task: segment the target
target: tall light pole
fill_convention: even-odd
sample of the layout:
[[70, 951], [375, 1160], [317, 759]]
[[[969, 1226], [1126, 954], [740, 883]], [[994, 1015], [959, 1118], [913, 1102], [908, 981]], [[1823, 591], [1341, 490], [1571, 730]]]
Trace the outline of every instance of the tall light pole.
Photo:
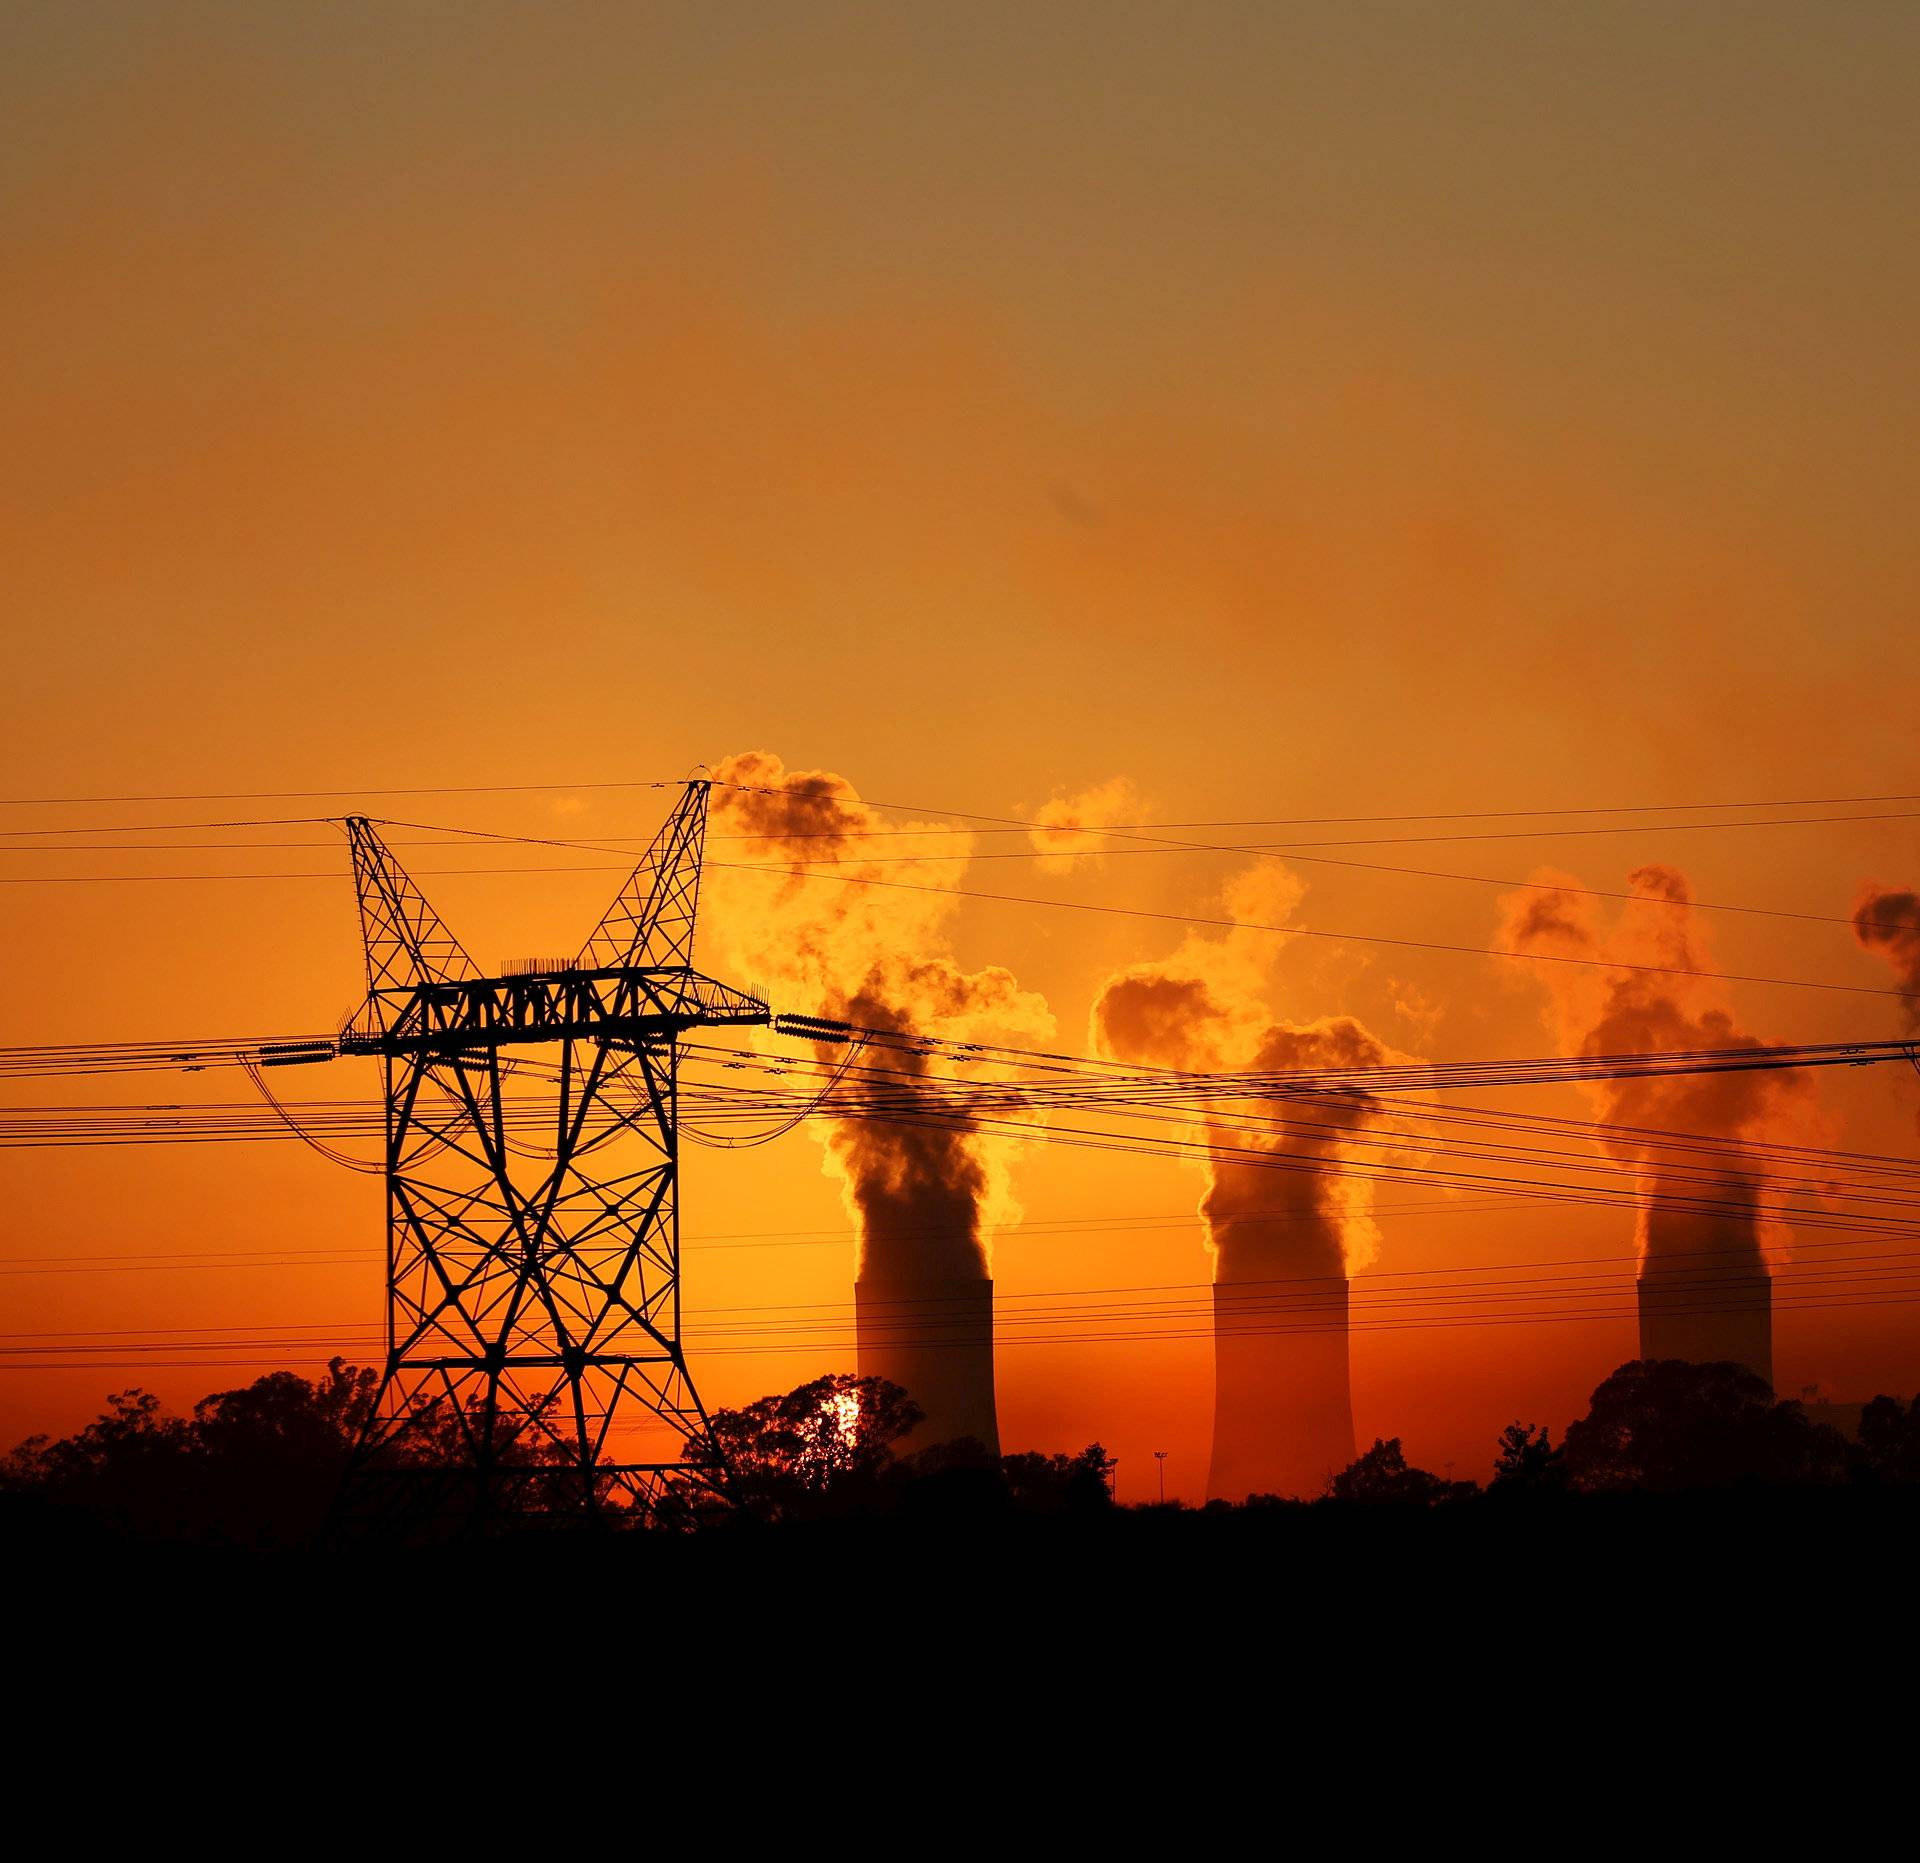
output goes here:
[[1164, 1465], [1168, 1452], [1161, 1450], [1156, 1450], [1152, 1452], [1156, 1461], [1157, 1467], [1159, 1495], [1159, 1505], [1165, 1505]]

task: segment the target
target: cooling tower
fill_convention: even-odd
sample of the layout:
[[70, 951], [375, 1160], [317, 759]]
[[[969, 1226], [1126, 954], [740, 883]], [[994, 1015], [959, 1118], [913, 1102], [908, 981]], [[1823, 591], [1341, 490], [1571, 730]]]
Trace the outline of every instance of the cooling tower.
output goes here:
[[1213, 1448], [1207, 1489], [1209, 1497], [1238, 1502], [1252, 1492], [1312, 1497], [1355, 1458], [1348, 1355], [1349, 1288], [1344, 1276], [1283, 1282], [1216, 1282], [1213, 1289], [1216, 1381]]
[[1732, 1361], [1750, 1368], [1772, 1386], [1771, 1313], [1771, 1279], [1765, 1269], [1744, 1263], [1737, 1267], [1690, 1267], [1679, 1264], [1664, 1269], [1650, 1262], [1643, 1268], [1637, 1284], [1641, 1358], [1674, 1359], [1697, 1363]]
[[984, 1278], [961, 1280], [918, 1279], [882, 1280], [866, 1276], [855, 1282], [858, 1374], [884, 1378], [904, 1388], [926, 1416], [903, 1446], [910, 1452], [967, 1437], [979, 1441], [996, 1457], [999, 1452], [994, 1380], [992, 1280]]

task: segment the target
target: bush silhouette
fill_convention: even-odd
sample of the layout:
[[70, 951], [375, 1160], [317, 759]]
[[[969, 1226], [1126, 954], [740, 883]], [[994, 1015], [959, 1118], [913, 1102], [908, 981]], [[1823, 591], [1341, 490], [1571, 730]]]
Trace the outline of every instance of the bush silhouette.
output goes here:
[[1752, 1484], [1787, 1485], [1831, 1482], [1844, 1476], [1849, 1457], [1847, 1443], [1836, 1432], [1810, 1422], [1798, 1402], [1776, 1402], [1766, 1380], [1732, 1362], [1698, 1364], [1675, 1360], [1634, 1360], [1619, 1367], [1594, 1391], [1587, 1415], [1568, 1426], [1564, 1446], [1565, 1471], [1572, 1488], [1587, 1493], [1632, 1490], [1668, 1493]]
[[1564, 1449], [1555, 1449], [1546, 1426], [1535, 1426], [1516, 1421], [1501, 1432], [1489, 1492], [1503, 1496], [1565, 1493], [1568, 1483]]
[[21, 1511], [87, 1517], [113, 1532], [149, 1539], [223, 1542], [261, 1546], [298, 1544], [315, 1533], [332, 1504], [348, 1456], [375, 1395], [379, 1373], [336, 1360], [313, 1382], [287, 1371], [271, 1373], [246, 1386], [202, 1399], [189, 1419], [167, 1416], [154, 1395], [135, 1388], [115, 1395], [97, 1420], [68, 1439], [30, 1438], [0, 1462], [0, 1484]]
[[1920, 1395], [1904, 1405], [1899, 1398], [1884, 1395], [1876, 1397], [1863, 1408], [1857, 1436], [1864, 1472], [1882, 1481], [1902, 1484], [1920, 1482]]
[[1376, 1439], [1372, 1447], [1332, 1478], [1327, 1491], [1330, 1499], [1347, 1502], [1430, 1505], [1448, 1495], [1450, 1485], [1438, 1475], [1407, 1464], [1400, 1438]]

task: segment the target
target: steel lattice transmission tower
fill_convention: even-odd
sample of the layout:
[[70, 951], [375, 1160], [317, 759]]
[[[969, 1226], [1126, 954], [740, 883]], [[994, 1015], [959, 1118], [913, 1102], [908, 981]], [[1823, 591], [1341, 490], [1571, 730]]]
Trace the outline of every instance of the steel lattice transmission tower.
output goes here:
[[380, 1055], [386, 1080], [387, 1360], [377, 1405], [356, 1452], [344, 1500], [349, 1513], [385, 1512], [427, 1500], [466, 1519], [592, 1510], [612, 1500], [650, 1509], [678, 1482], [725, 1483], [680, 1341], [677, 1042], [691, 1028], [766, 1023], [767, 1006], [691, 967], [709, 784], [693, 781], [575, 961], [509, 967], [510, 975], [483, 976], [364, 817], [347, 821], [366, 952], [368, 997], [341, 1040], [342, 1051]]

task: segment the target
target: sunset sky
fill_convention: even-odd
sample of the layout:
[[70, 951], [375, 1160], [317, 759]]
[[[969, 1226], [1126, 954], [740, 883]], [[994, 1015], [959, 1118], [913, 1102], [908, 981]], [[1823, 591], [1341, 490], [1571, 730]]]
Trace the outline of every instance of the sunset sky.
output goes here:
[[[1889, 969], [1845, 925], [1863, 885], [1920, 886], [1920, 716], [1915, 710], [1920, 12], [1894, 4], [768, 6], [166, 4], [11, 6], [0, 19], [0, 396], [6, 674], [0, 694], [0, 1043], [327, 1033], [364, 984], [340, 814], [599, 842], [651, 834], [672, 795], [640, 787], [751, 752], [840, 775], [893, 822], [971, 828], [938, 883], [1047, 903], [936, 899], [903, 922], [967, 970], [1000, 965], [1043, 1001], [1053, 1047], [1092, 1053], [1094, 1004], [1115, 974], [1237, 938], [1247, 985], [1278, 1019], [1353, 1016], [1392, 1052], [1447, 1061], [1555, 1053], [1568, 1015], [1533, 961], [1496, 956], [1515, 883], [1545, 870], [1611, 893], [1651, 862], [1679, 869], [1696, 899], [1808, 917], [1692, 913], [1698, 961], [1760, 981], [1700, 987], [1762, 1039], [1887, 1039], [1908, 1027]], [[49, 1343], [176, 1336], [370, 1341], [380, 1316], [381, 1187], [289, 1144], [2, 1149], [0, 1442], [77, 1425], [132, 1382], [181, 1405], [242, 1378], [193, 1345], [91, 1365]], [[709, 1403], [733, 1404], [851, 1361], [821, 1342], [699, 1355], [701, 1309], [850, 1310], [854, 1245], [819, 1143], [804, 1132], [756, 1152], [691, 1154], [685, 1219], [694, 1372]], [[1636, 1342], [1627, 1302], [1617, 1320], [1355, 1332], [1355, 1427], [1476, 1477], [1514, 1417], [1561, 1426]], [[1004, 1445], [1116, 1450], [1120, 1496], [1203, 1492], [1211, 1346], [1193, 1337], [1000, 1344]], [[1001, 1299], [1207, 1282], [1192, 1165], [1031, 1146], [1008, 1166], [1023, 1217], [992, 1242]], [[574, 951], [622, 877], [605, 853], [440, 844], [386, 832], [479, 961]], [[1633, 1213], [1380, 1193], [1375, 1272], [1618, 1258], [1625, 1288]], [[1776, 1382], [1847, 1399], [1920, 1387], [1920, 1305], [1780, 1310]], [[1820, 1076], [1806, 1107], [1821, 1145], [1913, 1158], [1920, 1080], [1882, 1067]], [[1299, 850], [1060, 857], [1007, 824], [1093, 791], [1111, 821], [1178, 838]], [[8, 1104], [245, 1099], [244, 1078], [217, 1074], [3, 1083]], [[702, 962], [764, 962], [766, 876], [715, 872]], [[1313, 938], [1203, 928], [1260, 889]], [[286, 1074], [288, 1094], [371, 1096], [370, 1062]], [[1501, 1103], [1581, 1118], [1597, 1108], [1566, 1087]], [[1651, 911], [1596, 901], [1597, 937]], [[1333, 857], [1470, 877], [1363, 872]]]

